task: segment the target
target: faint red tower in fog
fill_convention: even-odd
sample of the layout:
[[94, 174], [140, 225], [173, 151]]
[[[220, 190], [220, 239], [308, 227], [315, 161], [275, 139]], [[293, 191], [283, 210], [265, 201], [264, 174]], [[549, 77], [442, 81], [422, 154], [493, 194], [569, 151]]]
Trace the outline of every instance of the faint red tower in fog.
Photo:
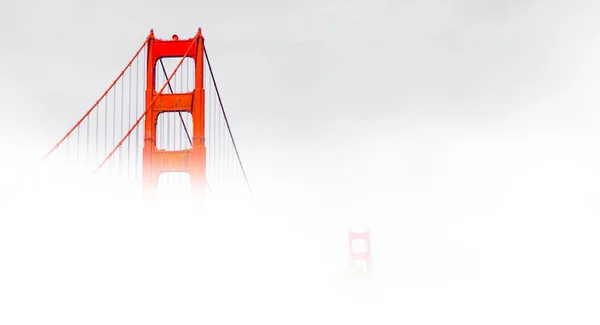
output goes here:
[[[357, 262], [365, 261], [366, 267], [367, 275], [370, 275], [372, 271], [372, 259], [371, 252], [370, 233], [368, 229], [367, 231], [363, 232], [357, 232], [349, 231], [348, 242], [348, 250], [349, 254], [348, 267], [351, 268], [355, 266]], [[353, 251], [353, 241], [363, 241], [365, 249], [359, 252]]]

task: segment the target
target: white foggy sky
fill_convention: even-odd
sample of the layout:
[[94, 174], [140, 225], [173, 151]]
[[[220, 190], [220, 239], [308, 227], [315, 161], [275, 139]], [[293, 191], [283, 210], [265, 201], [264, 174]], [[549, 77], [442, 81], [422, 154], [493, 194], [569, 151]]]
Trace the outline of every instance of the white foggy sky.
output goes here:
[[[104, 2], [95, 6], [66, 2], [12, 3], [14, 10], [3, 10], [4, 37], [12, 44], [2, 55], [11, 64], [5, 67], [2, 83], [11, 90], [3, 99], [9, 115], [44, 134], [44, 144], [52, 145], [93, 102], [121, 69], [152, 27], [161, 38], [177, 33], [183, 37], [192, 36], [198, 26], [203, 27], [225, 105], [249, 171], [259, 171], [272, 164], [283, 169], [287, 162], [307, 159], [321, 165], [315, 154], [355, 147], [354, 141], [372, 142], [383, 121], [395, 131], [402, 131], [433, 123], [473, 126], [492, 123], [504, 131], [510, 129], [524, 117], [529, 125], [571, 118], [582, 107], [547, 107], [549, 97], [580, 98], [581, 84], [589, 84], [588, 78], [596, 78], [590, 69], [597, 40], [593, 18], [597, 9], [593, 2], [552, 2], [534, 3], [495, 1], [368, 2], [326, 2], [295, 3], [166, 3]], [[259, 187], [264, 178], [257, 174], [252, 179]], [[289, 173], [294, 174], [297, 166], [291, 164]], [[592, 88], [584, 91], [589, 97]]]
[[[409, 322], [480, 324], [485, 315], [485, 324], [596, 323], [593, 304], [598, 302], [597, 256], [599, 156], [598, 114], [600, 81], [600, 1], [324, 1], [296, 2], [272, 1], [106, 1], [102, 2], [30, 1], [4, 3], [0, 12], [3, 69], [0, 75], [3, 142], [23, 136], [46, 150], [88, 109], [123, 67], [153, 27], [158, 37], [191, 37], [201, 25], [230, 121], [251, 181], [257, 192], [295, 211], [290, 214], [290, 225], [317, 225], [324, 241], [335, 247], [340, 238], [326, 237], [357, 224], [377, 229], [374, 244], [375, 268], [398, 288], [391, 300]], [[336, 249], [323, 247], [324, 255]]]

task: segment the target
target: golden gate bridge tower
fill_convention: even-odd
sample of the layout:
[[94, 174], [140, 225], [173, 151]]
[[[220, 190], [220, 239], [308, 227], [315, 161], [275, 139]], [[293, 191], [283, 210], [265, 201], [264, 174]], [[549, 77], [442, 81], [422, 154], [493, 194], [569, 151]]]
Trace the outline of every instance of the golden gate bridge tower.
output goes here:
[[[206, 157], [204, 116], [205, 112], [204, 101], [204, 82], [203, 78], [204, 58], [204, 41], [200, 28], [194, 38], [183, 40], [179, 40], [177, 35], [173, 35], [171, 40], [156, 40], [152, 30], [148, 39], [147, 81], [146, 95], [147, 111], [144, 132], [143, 167], [143, 190], [146, 198], [154, 198], [159, 176], [166, 172], [184, 172], [189, 174], [192, 192], [199, 197], [203, 197], [206, 186]], [[161, 90], [156, 92], [157, 68], [157, 63], [164, 58], [179, 58], [183, 60], [177, 65], [176, 71], [186, 57], [192, 58], [194, 65], [193, 73], [194, 87], [191, 91], [184, 93], [172, 93], [164, 94]], [[166, 112], [176, 112], [180, 118], [182, 112], [190, 113], [193, 127], [193, 137], [190, 137], [185, 122], [181, 119], [184, 128], [191, 148], [180, 150], [158, 150], [157, 145], [157, 125], [159, 115]], [[170, 77], [165, 85], [170, 84]]]
[[[348, 267], [351, 269], [357, 268], [357, 264], [364, 264], [366, 271], [366, 276], [370, 276], [372, 272], [372, 259], [371, 252], [370, 231], [366, 231], [362, 232], [357, 232], [349, 231], [348, 238]], [[358, 243], [356, 242], [363, 244], [357, 246], [362, 246], [363, 249], [356, 249], [354, 243]]]
[[147, 200], [154, 200], [161, 183], [176, 183], [186, 186], [195, 201], [201, 201], [208, 195], [217, 196], [221, 193], [225, 196], [235, 193], [252, 193], [249, 185], [214, 76], [205, 45], [204, 37], [200, 28], [192, 38], [182, 39], [176, 34], [167, 39], [156, 38], [153, 29], [127, 65], [99, 98], [43, 158], [41, 164], [42, 175], [64, 175], [77, 171], [79, 176], [91, 175], [103, 180], [109, 179], [136, 189]]

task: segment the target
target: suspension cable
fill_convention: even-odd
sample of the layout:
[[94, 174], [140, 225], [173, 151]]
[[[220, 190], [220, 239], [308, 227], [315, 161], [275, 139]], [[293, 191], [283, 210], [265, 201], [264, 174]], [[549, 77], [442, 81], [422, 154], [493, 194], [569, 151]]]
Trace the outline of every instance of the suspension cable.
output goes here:
[[213, 72], [205, 46], [203, 46], [204, 54], [206, 57], [207, 63], [209, 70], [217, 96], [222, 113], [229, 133], [235, 152], [247, 186], [250, 193], [252, 196], [252, 191], [245, 171], [234, 139], [227, 117], [225, 112], [220, 94], [214, 76]]
[[161, 88], [157, 95], [154, 96], [152, 101], [148, 105], [141, 116], [137, 119], [135, 123], [128, 131], [123, 138], [115, 147], [96, 169], [93, 174], [97, 173], [103, 166], [112, 156], [132, 132], [136, 128], [140, 122], [147, 114], [150, 108], [154, 103], [170, 82], [173, 77], [187, 56], [190, 51], [197, 42], [197, 37], [190, 45], [186, 52], [166, 82]]
[[42, 159], [43, 161], [62, 144], [63, 141], [68, 138], [71, 134], [89, 115], [94, 109], [108, 93], [115, 85], [118, 81], [124, 74], [147, 44], [149, 40], [148, 37], [145, 41], [125, 67], [118, 76], [111, 84], [102, 95], [96, 102], [84, 115], [66, 134]]

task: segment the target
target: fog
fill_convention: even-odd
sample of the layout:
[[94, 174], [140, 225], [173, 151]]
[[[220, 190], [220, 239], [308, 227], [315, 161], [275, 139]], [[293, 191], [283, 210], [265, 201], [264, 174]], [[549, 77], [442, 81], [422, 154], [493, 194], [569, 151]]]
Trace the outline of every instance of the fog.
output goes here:
[[[223, 324], [236, 322], [289, 323], [466, 324], [597, 323], [598, 259], [598, 192], [600, 153], [596, 150], [600, 137], [598, 129], [599, 42], [598, 5], [591, 1], [561, 2], [451, 1], [372, 3], [329, 1], [295, 6], [262, 2], [263, 9], [234, 3], [190, 4], [195, 10], [179, 11], [166, 4], [149, 9], [133, 2], [108, 4], [96, 14], [68, 3], [53, 3], [47, 10], [71, 9], [82, 14], [46, 21], [40, 10], [27, 13], [15, 2], [0, 14], [6, 37], [18, 41], [0, 56], [11, 61], [0, 81], [5, 91], [0, 99], [3, 153], [0, 162], [0, 324], [210, 323]], [[35, 188], [29, 176], [36, 162], [90, 106], [153, 27], [164, 38], [174, 33], [193, 35], [200, 24], [204, 29], [217, 80], [254, 193], [252, 199], [235, 197], [199, 208], [178, 200], [147, 206], [121, 185], [107, 182], [86, 187], [78, 173], [45, 189]], [[341, 274], [346, 265], [348, 229], [371, 230], [374, 271], [368, 283], [346, 281]], [[43, 25], [50, 36], [30, 43]], [[31, 53], [46, 53], [50, 65]], [[108, 13], [136, 9], [132, 15]], [[7, 11], [23, 18], [10, 20]]]

